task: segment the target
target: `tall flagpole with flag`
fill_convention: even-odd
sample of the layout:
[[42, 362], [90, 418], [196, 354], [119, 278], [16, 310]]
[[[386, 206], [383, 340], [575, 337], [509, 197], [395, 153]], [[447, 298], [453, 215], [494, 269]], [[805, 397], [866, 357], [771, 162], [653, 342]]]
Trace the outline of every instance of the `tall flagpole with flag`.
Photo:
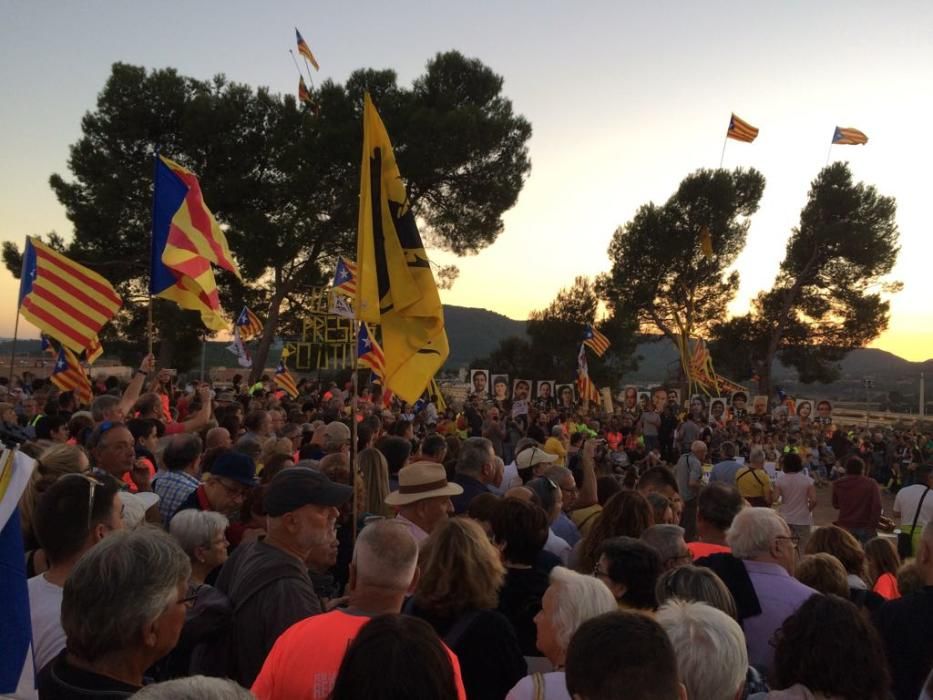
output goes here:
[[828, 149], [826, 161], [826, 166], [829, 165], [833, 145], [866, 145], [868, 142], [868, 138], [864, 133], [857, 129], [849, 127], [842, 127], [836, 126]]
[[367, 92], [364, 96], [363, 121], [363, 143], [356, 265], [357, 279], [353, 307], [357, 320], [380, 325], [385, 359], [384, 385], [411, 405], [416, 402], [449, 355], [449, 346], [444, 324], [444, 315], [437, 288], [387, 131]]
[[756, 139], [759, 133], [759, 129], [750, 125], [732, 112], [723, 145], [719, 167], [723, 168], [725, 149], [729, 139], [750, 143]]

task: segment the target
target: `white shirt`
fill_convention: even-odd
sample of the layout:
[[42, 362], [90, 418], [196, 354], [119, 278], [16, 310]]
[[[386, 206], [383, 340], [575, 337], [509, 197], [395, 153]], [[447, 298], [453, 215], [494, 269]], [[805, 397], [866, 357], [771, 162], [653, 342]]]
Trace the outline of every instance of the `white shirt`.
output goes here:
[[572, 549], [566, 540], [557, 535], [549, 527], [548, 532], [548, 537], [544, 546], [544, 550], [553, 554], [559, 558], [563, 566], [567, 567], [569, 557]]
[[[893, 510], [900, 514], [901, 524], [911, 527], [921, 498], [926, 490], [926, 484], [915, 484], [898, 491], [894, 501]], [[933, 521], [933, 490], [924, 499], [918, 522], [918, 529], [922, 529], [926, 523]]]
[[[562, 670], [541, 674], [544, 682], [544, 688], [543, 699], [548, 700], [572, 700], [566, 688], [565, 674]], [[534, 680], [530, 675], [521, 679], [506, 696], [506, 700], [535, 700]]]
[[36, 670], [41, 669], [64, 649], [66, 644], [66, 637], [61, 624], [61, 609], [63, 594], [62, 588], [47, 581], [43, 574], [28, 579], [28, 592], [30, 604], [30, 613], [33, 635], [33, 649]]
[[499, 488], [492, 484], [488, 485], [489, 490], [500, 497], [505, 495], [508, 490], [514, 487], [523, 485], [516, 463], [514, 461], [504, 467], [503, 479]]
[[419, 545], [424, 540], [428, 538], [429, 534], [412, 521], [411, 521], [401, 514], [397, 514], [396, 520], [400, 521], [408, 527], [414, 539]]
[[788, 524], [804, 526], [813, 524], [812, 514], [808, 506], [807, 495], [813, 480], [802, 472], [792, 473], [782, 471], [777, 481], [776, 487], [780, 494], [782, 501], [780, 508], [780, 514]]

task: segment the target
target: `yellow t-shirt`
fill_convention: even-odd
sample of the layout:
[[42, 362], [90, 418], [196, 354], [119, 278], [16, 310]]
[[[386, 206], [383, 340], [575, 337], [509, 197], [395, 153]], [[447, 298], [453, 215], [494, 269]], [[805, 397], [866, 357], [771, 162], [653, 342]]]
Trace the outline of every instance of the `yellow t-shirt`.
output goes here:
[[752, 498], [770, 498], [772, 489], [768, 474], [762, 469], [754, 469], [747, 466], [740, 469], [736, 474], [736, 486], [743, 497], [747, 499]]
[[580, 533], [583, 537], [587, 536], [598, 518], [599, 513], [602, 511], [602, 506], [597, 504], [588, 507], [570, 511], [570, 518], [577, 527]]

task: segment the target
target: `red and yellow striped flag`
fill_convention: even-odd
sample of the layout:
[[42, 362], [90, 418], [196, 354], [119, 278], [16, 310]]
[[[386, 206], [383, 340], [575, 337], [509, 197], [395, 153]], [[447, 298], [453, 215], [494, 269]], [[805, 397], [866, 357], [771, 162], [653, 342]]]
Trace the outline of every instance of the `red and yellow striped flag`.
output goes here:
[[225, 235], [204, 201], [198, 180], [192, 172], [160, 155], [157, 160], [153, 212], [153, 236], [150, 290], [153, 295], [172, 300], [183, 308], [200, 311], [203, 324], [213, 330], [225, 330], [229, 326], [223, 318], [212, 263], [241, 277], [227, 244]]
[[833, 145], [862, 145], [867, 144], [868, 138], [865, 134], [857, 129], [851, 128], [845, 128], [836, 126], [832, 141]]
[[753, 142], [758, 135], [759, 129], [751, 125], [738, 117], [733, 113], [731, 116], [727, 133], [727, 138], [749, 143]]
[[294, 379], [288, 370], [284, 362], [280, 362], [276, 370], [274, 377], [274, 384], [287, 393], [290, 398], [295, 399], [299, 394], [296, 383]]
[[93, 346], [101, 329], [115, 314], [122, 305], [122, 301], [108, 281], [93, 271], [69, 259], [37, 239], [27, 237], [23, 258], [23, 268], [19, 295], [20, 313], [43, 332], [75, 352], [80, 353]]
[[56, 363], [50, 378], [51, 382], [64, 392], [73, 391], [80, 405], [90, 405], [92, 394], [90, 382], [78, 359], [72, 351], [66, 347], [61, 347]]
[[311, 63], [315, 70], [319, 70], [319, 65], [309, 47], [296, 27], [295, 29], [297, 46], [299, 53]]

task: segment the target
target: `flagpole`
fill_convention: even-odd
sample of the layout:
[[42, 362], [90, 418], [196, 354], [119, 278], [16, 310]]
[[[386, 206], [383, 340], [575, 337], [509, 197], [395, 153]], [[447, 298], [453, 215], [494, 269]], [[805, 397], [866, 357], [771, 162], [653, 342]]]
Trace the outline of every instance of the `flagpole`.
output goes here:
[[833, 144], [831, 140], [827, 153], [826, 162], [824, 166], [825, 168], [829, 165], [832, 149], [831, 151]]
[[724, 161], [724, 157], [726, 148], [728, 141], [728, 131], [726, 136], [725, 136], [720, 159], [719, 169], [722, 169]]
[[292, 58], [295, 66], [300, 78], [302, 78], [303, 77], [300, 71], [300, 69], [297, 61], [294, 55], [293, 49], [289, 49], [288, 51]]
[[351, 430], [350, 465], [352, 476], [353, 497], [352, 530], [352, 541], [356, 542], [359, 514], [359, 471], [357, 450], [358, 446], [358, 428], [357, 419], [358, 397], [358, 332], [359, 324], [355, 319], [351, 319], [351, 354], [352, 362], [351, 385]]
[[16, 354], [16, 349], [18, 334], [18, 325], [20, 317], [20, 308], [18, 304], [14, 328], [14, 336], [12, 342], [11, 356], [10, 360], [9, 381], [11, 389], [14, 375], [15, 360]]

